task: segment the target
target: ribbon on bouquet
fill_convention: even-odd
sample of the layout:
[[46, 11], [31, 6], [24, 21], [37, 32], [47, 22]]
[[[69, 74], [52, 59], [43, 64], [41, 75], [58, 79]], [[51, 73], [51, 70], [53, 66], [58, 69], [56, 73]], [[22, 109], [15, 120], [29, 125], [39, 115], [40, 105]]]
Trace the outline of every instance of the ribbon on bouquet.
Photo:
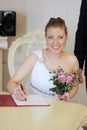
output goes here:
[[57, 94], [57, 99], [60, 100], [70, 101], [69, 95], [68, 92], [64, 92], [61, 96], [61, 94]]

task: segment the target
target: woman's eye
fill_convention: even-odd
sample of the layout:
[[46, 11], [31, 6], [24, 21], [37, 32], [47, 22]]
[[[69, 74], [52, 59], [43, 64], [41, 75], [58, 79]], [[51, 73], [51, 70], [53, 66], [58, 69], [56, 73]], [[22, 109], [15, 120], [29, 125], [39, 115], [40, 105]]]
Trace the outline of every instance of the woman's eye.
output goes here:
[[53, 39], [53, 36], [49, 36], [48, 39]]
[[62, 39], [64, 37], [62, 36], [58, 36], [58, 39]]

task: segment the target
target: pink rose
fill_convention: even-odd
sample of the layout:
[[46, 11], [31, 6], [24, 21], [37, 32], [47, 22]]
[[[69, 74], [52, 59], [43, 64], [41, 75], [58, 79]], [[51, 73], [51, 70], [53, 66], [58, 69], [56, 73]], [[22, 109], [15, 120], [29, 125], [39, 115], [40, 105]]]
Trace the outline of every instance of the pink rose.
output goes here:
[[66, 77], [66, 81], [67, 83], [71, 83], [75, 80], [74, 79], [73, 75], [70, 75]]
[[66, 76], [64, 74], [60, 74], [59, 76], [58, 74], [58, 79], [60, 83], [62, 83], [66, 82]]

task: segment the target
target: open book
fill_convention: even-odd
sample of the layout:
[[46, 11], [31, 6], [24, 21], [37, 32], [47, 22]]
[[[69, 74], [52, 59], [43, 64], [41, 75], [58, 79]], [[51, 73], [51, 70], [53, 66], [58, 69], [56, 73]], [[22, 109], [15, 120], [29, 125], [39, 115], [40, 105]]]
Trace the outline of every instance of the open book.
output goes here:
[[50, 105], [43, 96], [39, 95], [38, 95], [32, 94], [34, 95], [30, 95], [28, 96], [26, 101], [21, 101], [17, 100], [15, 96], [13, 94], [12, 97], [17, 106], [49, 106]]

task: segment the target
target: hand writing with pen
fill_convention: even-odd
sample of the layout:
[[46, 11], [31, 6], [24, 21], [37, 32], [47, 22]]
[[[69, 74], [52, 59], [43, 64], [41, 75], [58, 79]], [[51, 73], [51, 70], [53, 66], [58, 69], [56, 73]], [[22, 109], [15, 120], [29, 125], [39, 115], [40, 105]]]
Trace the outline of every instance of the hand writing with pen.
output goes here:
[[24, 89], [21, 83], [17, 88], [14, 89], [14, 96], [19, 100], [26, 101], [27, 99], [28, 94]]

